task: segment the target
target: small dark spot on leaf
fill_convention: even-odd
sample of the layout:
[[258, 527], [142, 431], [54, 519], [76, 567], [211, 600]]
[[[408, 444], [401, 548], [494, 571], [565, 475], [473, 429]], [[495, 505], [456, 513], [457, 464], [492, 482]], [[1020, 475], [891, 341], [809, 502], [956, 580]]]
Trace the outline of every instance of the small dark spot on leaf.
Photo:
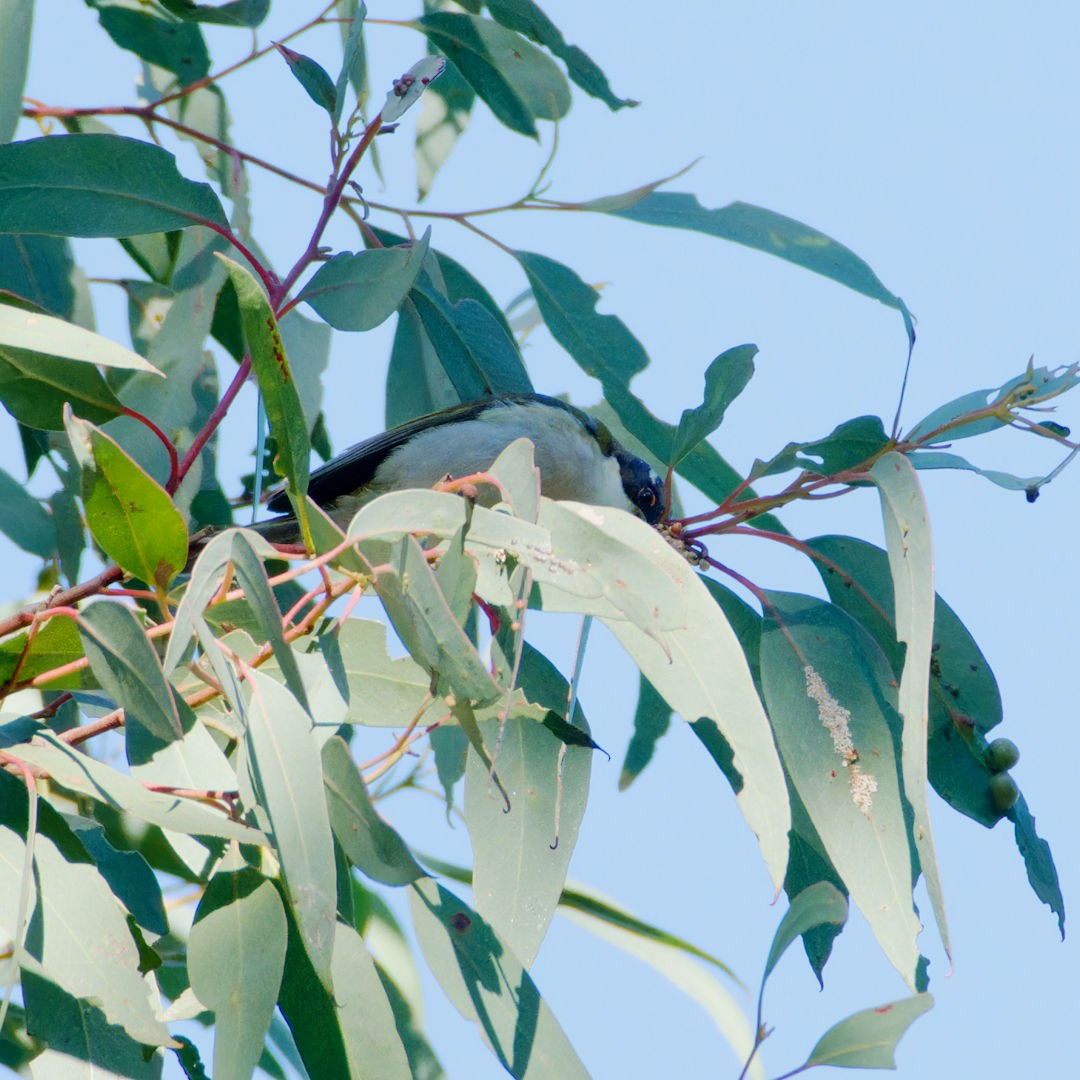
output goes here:
[[471, 925], [471, 919], [464, 912], [458, 912], [451, 917], [450, 922], [451, 928], [460, 933], [464, 933]]

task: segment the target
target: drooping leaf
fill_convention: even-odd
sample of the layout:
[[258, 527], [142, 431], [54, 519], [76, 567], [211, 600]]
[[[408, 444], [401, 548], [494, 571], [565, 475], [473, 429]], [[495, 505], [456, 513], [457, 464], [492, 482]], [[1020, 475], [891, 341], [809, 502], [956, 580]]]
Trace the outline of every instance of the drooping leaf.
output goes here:
[[820, 274], [901, 312], [911, 335], [910, 316], [902, 300], [886, 288], [868, 264], [848, 248], [813, 228], [776, 212], [738, 201], [718, 209], [706, 209], [692, 194], [654, 191], [632, 206], [610, 211], [616, 216], [641, 223], [700, 232], [760, 250]]
[[408, 294], [420, 272], [430, 239], [430, 227], [418, 242], [392, 247], [368, 250], [357, 253], [343, 252], [323, 264], [299, 294], [299, 299], [306, 301], [323, 319], [336, 329], [350, 331], [366, 331], [378, 326], [396, 310]]
[[158, 656], [145, 635], [143, 626], [127, 606], [111, 601], [96, 601], [81, 610], [79, 624], [84, 650], [99, 684], [125, 712], [125, 733], [130, 744], [142, 734], [165, 744], [183, 736], [180, 720], [170, 687], [163, 674]]
[[913, 468], [920, 470], [953, 469], [972, 472], [1007, 490], [1028, 492], [1038, 487], [1043, 477], [1021, 477], [997, 470], [979, 468], [959, 455], [941, 451], [915, 451], [907, 457]]
[[786, 769], [833, 863], [889, 960], [913, 987], [919, 960], [916, 939], [921, 929], [912, 901], [914, 874], [899, 773], [899, 722], [892, 672], [868, 633], [839, 609], [811, 597], [769, 592], [760, 652], [763, 690], [776, 741]]
[[1057, 915], [1059, 930], [1064, 939], [1065, 908], [1058, 875], [1049, 845], [1035, 832], [1035, 819], [1021, 794], [1014, 805], [1005, 814], [1014, 824], [1015, 841], [1022, 857], [1029, 882], [1037, 897]]
[[644, 676], [640, 676], [638, 700], [633, 721], [634, 731], [628, 744], [618, 784], [620, 790], [626, 790], [652, 760], [658, 742], [667, 732], [670, 726], [672, 711], [664, 699]]
[[877, 461], [868, 475], [879, 489], [891, 576], [893, 581], [897, 640], [906, 646], [897, 704], [903, 721], [901, 764], [904, 792], [913, 813], [912, 835], [946, 954], [951, 951], [941, 878], [938, 868], [927, 798], [928, 697], [934, 626], [935, 597], [928, 511], [913, 467], [902, 454], [889, 453]]
[[[754, 1044], [753, 1033], [739, 998], [697, 960], [703, 959], [735, 978], [727, 966], [692, 945], [634, 917], [594, 891], [575, 886], [564, 894], [559, 914], [597, 937], [651, 967], [701, 1007], [708, 1015], [729, 1045], [738, 1061], [746, 1061]], [[755, 1057], [746, 1074], [753, 1080], [765, 1080], [765, 1073], [760, 1058]]]
[[137, 852], [118, 849], [111, 844], [102, 826], [87, 818], [69, 815], [66, 820], [94, 862], [110, 889], [142, 927], [154, 934], [161, 935], [167, 934], [169, 929], [160, 884], [143, 856]]
[[332, 992], [319, 977], [303, 944], [294, 919], [290, 918], [285, 968], [278, 1005], [288, 1023], [308, 1076], [361, 1080], [384, 1076], [391, 1080], [404, 1080], [409, 1075], [401, 1042], [395, 1030], [393, 1014], [385, 987], [361, 939], [353, 928], [341, 923], [336, 926], [332, 964], [333, 988]]
[[337, 928], [333, 959], [334, 1004], [352, 1077], [374, 1077], [387, 1080], [409, 1080], [413, 1075], [406, 1052], [399, 1034], [385, 984], [362, 938], [351, 926], [344, 925]]
[[[40, 921], [38, 930], [26, 942], [30, 967], [58, 984], [73, 997], [94, 999], [111, 1023], [119, 1025], [135, 1040], [151, 1045], [167, 1045], [171, 1036], [153, 1011], [148, 988], [139, 971], [139, 954], [120, 906], [93, 865], [68, 861], [49, 836], [40, 833], [35, 839], [34, 862], [38, 887], [35, 919]], [[15, 906], [19, 895], [23, 842], [11, 829], [0, 825], [0, 873], [5, 881], [0, 889], [0, 919], [7, 928], [17, 926]], [[92, 937], [82, 931], [86, 924], [95, 927]]]
[[274, 460], [276, 472], [285, 478], [287, 490], [301, 526], [301, 534], [306, 537], [308, 532], [305, 496], [308, 488], [310, 444], [307, 424], [277, 323], [265, 293], [253, 276], [238, 263], [224, 259], [238, 299], [245, 338], [251, 353], [252, 368], [257, 378], [271, 434], [278, 450]]
[[825, 1033], [812, 1050], [803, 1068], [819, 1065], [853, 1068], [897, 1068], [894, 1053], [896, 1045], [912, 1022], [933, 1006], [934, 1000], [930, 994], [922, 993], [915, 996], [861, 1011], [836, 1024]]
[[640, 103], [631, 99], [617, 97], [612, 91], [606, 77], [600, 68], [583, 50], [566, 42], [562, 33], [532, 0], [486, 0], [488, 9], [495, 20], [510, 29], [521, 33], [546, 48], [566, 64], [568, 73], [573, 82], [590, 95], [601, 100], [614, 111], [626, 106], [633, 107]]
[[344, 741], [338, 736], [327, 741], [322, 752], [322, 763], [330, 823], [334, 834], [350, 862], [370, 878], [390, 885], [406, 884], [425, 875], [399, 834], [379, 816], [372, 804], [361, 776]]
[[147, 1058], [144, 1044], [110, 1021], [97, 1002], [71, 995], [55, 982], [25, 969], [20, 976], [26, 1009], [26, 1028], [29, 1033], [47, 1045], [44, 1051], [33, 1058], [28, 1070], [35, 1080], [55, 1080], [80, 1074], [108, 1080], [161, 1080], [163, 1059], [159, 1053]]
[[551, 59], [516, 33], [494, 22], [474, 16], [433, 11], [417, 21], [417, 25], [456, 67], [503, 124], [512, 130], [536, 138], [536, 119], [556, 120], [565, 115], [571, 104], [569, 88], [561, 71]]
[[763, 986], [783, 954], [792, 942], [810, 929], [826, 923], [842, 925], [847, 919], [847, 904], [843, 895], [833, 885], [823, 882], [807, 888], [791, 899], [790, 905], [774, 936], [766, 962], [762, 982]]
[[367, 62], [364, 35], [364, 23], [367, 13], [366, 4], [361, 0], [350, 0], [347, 4], [338, 6], [345, 20], [341, 23], [342, 43], [342, 63], [335, 85], [336, 108], [333, 117], [335, 127], [340, 123], [348, 87], [352, 88], [361, 107], [367, 94]]
[[186, 524], [168, 494], [108, 436], [94, 425], [73, 416], [68, 408], [65, 418], [69, 439], [82, 473], [82, 495], [91, 534], [107, 555], [127, 572], [146, 582], [163, 588], [183, 569], [187, 556], [188, 540]]
[[502, 692], [453, 615], [416, 540], [408, 536], [395, 546], [392, 564], [376, 575], [375, 587], [396, 631], [416, 661], [426, 666], [434, 678], [461, 699], [486, 704], [496, 699]]
[[22, 484], [4, 470], [0, 468], [0, 530], [14, 543], [25, 551], [47, 559], [57, 550], [57, 528], [51, 516], [39, 500], [33, 497]]
[[13, 136], [21, 116], [23, 92], [29, 61], [33, 7], [33, 0], [11, 0], [0, 6], [0, 144], [7, 143]]
[[197, 909], [188, 942], [187, 964], [192, 988], [201, 1002], [215, 1013], [213, 1077], [242, 1079], [251, 1075], [261, 1055], [270, 1019], [275, 1008], [285, 960], [288, 925], [281, 900], [273, 884], [251, 867], [230, 866], [217, 872], [209, 883]]
[[187, 180], [179, 172], [172, 154], [147, 142], [109, 134], [84, 134], [38, 138], [0, 146], [0, 233], [36, 233], [52, 235], [95, 237], [123, 237], [181, 229], [197, 223], [227, 229], [228, 223], [222, 206], [208, 185]]
[[256, 795], [269, 820], [274, 847], [280, 860], [288, 899], [307, 952], [320, 980], [329, 988], [335, 926], [336, 892], [333, 847], [318, 746], [311, 734], [311, 719], [286, 688], [256, 669], [246, 671], [248, 692], [246, 751]]
[[[564, 746], [533, 714], [531, 708], [511, 709], [507, 718], [482, 724], [486, 745], [499, 748], [494, 762], [499, 779], [509, 795], [509, 810], [491, 780], [489, 768], [471, 753], [466, 768], [465, 815], [474, 854], [473, 903], [478, 913], [497, 931], [523, 965], [531, 967], [559, 901], [587, 802], [591, 751], [583, 746]], [[526, 644], [522, 654], [517, 684], [528, 700], [560, 715], [566, 712], [569, 687], [552, 663]], [[577, 728], [589, 730], [579, 709], [574, 719]]]
[[415, 930], [424, 956], [447, 996], [463, 1016], [479, 1024], [482, 1036], [504, 1068], [517, 1079], [557, 1076], [566, 1080], [589, 1075], [524, 967], [486, 921], [438, 883], [425, 879], [411, 885], [409, 899]]

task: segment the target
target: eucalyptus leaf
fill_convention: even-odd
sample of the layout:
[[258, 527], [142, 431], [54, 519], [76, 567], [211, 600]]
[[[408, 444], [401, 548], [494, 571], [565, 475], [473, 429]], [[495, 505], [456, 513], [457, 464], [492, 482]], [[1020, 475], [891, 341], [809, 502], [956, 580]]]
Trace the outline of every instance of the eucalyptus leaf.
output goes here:
[[222, 230], [229, 228], [223, 208], [209, 185], [189, 181], [179, 173], [173, 155], [150, 143], [110, 134], [84, 134], [43, 137], [0, 146], [0, 233], [38, 233], [63, 236], [122, 237], [180, 229], [199, 223]]
[[482, 1037], [505, 1069], [517, 1079], [558, 1076], [562, 1080], [589, 1076], [525, 968], [482, 917], [437, 883], [424, 878], [410, 887], [410, 907], [421, 950], [447, 996], [464, 1017], [479, 1024]]

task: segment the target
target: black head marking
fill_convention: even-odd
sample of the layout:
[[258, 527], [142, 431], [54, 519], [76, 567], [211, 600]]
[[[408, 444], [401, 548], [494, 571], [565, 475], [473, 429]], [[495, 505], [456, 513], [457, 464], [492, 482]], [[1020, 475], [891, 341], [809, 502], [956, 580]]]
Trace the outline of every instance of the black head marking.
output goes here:
[[628, 499], [648, 524], [657, 525], [662, 519], [666, 509], [664, 483], [660, 477], [655, 474], [646, 462], [619, 447], [615, 455], [619, 464], [623, 487]]

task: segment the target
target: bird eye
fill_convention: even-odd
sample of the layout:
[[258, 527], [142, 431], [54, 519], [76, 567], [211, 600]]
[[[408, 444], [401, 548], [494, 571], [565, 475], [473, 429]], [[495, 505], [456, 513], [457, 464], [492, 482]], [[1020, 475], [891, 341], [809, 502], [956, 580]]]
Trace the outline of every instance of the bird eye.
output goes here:
[[650, 509], [657, 504], [657, 496], [654, 490], [649, 487], [639, 489], [637, 501], [639, 506], [643, 509]]

